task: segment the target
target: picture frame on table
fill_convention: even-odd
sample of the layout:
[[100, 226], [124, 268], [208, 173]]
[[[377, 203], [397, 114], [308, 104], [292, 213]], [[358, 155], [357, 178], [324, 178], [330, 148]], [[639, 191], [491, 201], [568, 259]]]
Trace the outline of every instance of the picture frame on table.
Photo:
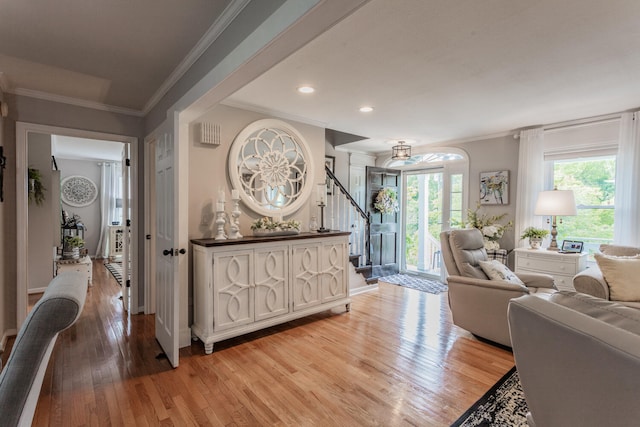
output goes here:
[[[325, 155], [325, 166], [328, 167], [331, 172], [335, 174], [335, 156]], [[333, 188], [331, 180], [327, 176], [326, 181], [327, 195], [332, 195], [333, 193]]]
[[497, 170], [499, 171], [480, 172], [480, 205], [509, 205], [509, 170]]

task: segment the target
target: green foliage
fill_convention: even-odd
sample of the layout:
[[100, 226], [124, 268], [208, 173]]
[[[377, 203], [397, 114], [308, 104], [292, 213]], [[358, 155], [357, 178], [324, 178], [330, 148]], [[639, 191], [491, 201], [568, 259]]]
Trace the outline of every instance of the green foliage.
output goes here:
[[523, 232], [523, 233], [520, 238], [521, 239], [532, 238], [542, 238], [546, 237], [549, 233], [550, 232], [546, 229], [531, 227], [527, 227]]
[[80, 248], [84, 246], [85, 242], [84, 241], [81, 237], [77, 236], [66, 236], [64, 240], [64, 244], [69, 247], [76, 247]]
[[28, 198], [29, 202], [34, 201], [37, 205], [41, 205], [45, 200], [45, 193], [46, 189], [42, 182], [42, 177], [41, 173], [38, 169], [32, 168], [28, 168], [28, 173], [29, 187]]
[[569, 239], [580, 240], [586, 242], [599, 243], [610, 242], [613, 238], [615, 179], [616, 160], [614, 156], [554, 162], [554, 185], [561, 189], [573, 189], [578, 208], [578, 215], [574, 217], [561, 217], [562, 223], [558, 225], [558, 241]]

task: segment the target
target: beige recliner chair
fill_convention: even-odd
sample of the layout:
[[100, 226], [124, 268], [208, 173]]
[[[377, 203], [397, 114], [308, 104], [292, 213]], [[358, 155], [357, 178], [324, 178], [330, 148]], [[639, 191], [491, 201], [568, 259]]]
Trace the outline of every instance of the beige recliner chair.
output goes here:
[[490, 280], [480, 267], [480, 261], [488, 261], [482, 234], [478, 229], [462, 229], [442, 232], [440, 236], [442, 256], [448, 276], [447, 282], [449, 287], [448, 296], [454, 324], [479, 337], [510, 347], [511, 343], [506, 312], [510, 299], [529, 294], [556, 292], [552, 276], [543, 274], [521, 273], [516, 275], [525, 285], [517, 284], [501, 280]]
[[545, 298], [526, 296], [511, 300], [509, 307], [509, 321], [516, 365], [529, 411], [527, 418], [530, 427], [578, 426], [582, 427], [623, 426], [638, 426], [640, 421], [640, 406], [637, 401], [640, 394], [640, 310], [580, 293], [561, 291]]

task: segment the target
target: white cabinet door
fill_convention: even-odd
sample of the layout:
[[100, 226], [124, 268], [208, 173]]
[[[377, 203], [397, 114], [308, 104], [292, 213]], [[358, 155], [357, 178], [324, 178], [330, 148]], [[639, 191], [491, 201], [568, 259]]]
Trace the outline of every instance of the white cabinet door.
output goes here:
[[343, 298], [348, 294], [348, 276], [344, 259], [348, 259], [347, 250], [345, 243], [334, 241], [323, 244], [322, 249], [322, 254], [321, 264], [322, 268], [321, 291], [321, 302], [325, 302]]
[[214, 266], [213, 270], [214, 298], [214, 331], [219, 331], [254, 322], [254, 290], [252, 286], [253, 280], [253, 250], [247, 250], [241, 251], [214, 254], [213, 260]]
[[320, 284], [320, 256], [321, 246], [318, 244], [310, 245], [297, 245], [293, 247], [293, 269], [293, 285], [294, 311], [317, 305], [321, 303]]
[[289, 264], [288, 247], [284, 246], [267, 249], [259, 249], [255, 251], [255, 320], [258, 321], [285, 314], [289, 312]]

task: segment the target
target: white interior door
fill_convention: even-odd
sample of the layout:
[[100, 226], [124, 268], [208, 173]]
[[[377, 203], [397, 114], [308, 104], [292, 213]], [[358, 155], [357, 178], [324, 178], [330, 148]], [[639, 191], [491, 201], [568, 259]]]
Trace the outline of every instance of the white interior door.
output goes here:
[[155, 253], [156, 311], [155, 325], [156, 337], [173, 367], [177, 367], [179, 362], [179, 311], [178, 248], [177, 223], [178, 219], [177, 198], [177, 154], [175, 149], [174, 126], [173, 121], [169, 119], [156, 131], [155, 156], [156, 210], [155, 241]]
[[124, 309], [129, 312], [131, 308], [130, 301], [130, 294], [131, 290], [130, 283], [130, 257], [131, 253], [130, 224], [131, 215], [130, 210], [130, 189], [129, 168], [127, 165], [127, 159], [129, 159], [129, 144], [123, 144], [122, 157], [122, 218], [124, 227], [123, 232], [122, 286], [122, 298]]

